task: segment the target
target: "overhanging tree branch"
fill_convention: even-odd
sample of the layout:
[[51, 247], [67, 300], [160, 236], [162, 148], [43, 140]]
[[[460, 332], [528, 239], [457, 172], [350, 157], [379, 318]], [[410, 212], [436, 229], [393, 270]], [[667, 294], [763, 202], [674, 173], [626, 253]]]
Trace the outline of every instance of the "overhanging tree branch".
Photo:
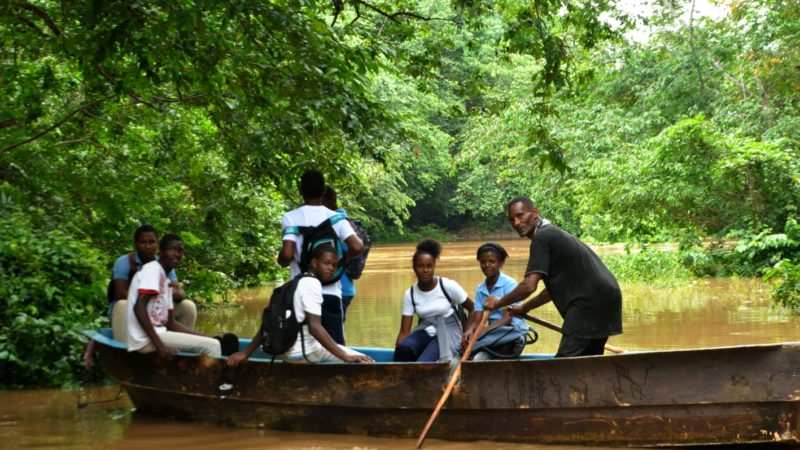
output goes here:
[[19, 14], [16, 14], [15, 17], [21, 22], [26, 25], [30, 28], [36, 31], [36, 33], [40, 35], [41, 36], [47, 37], [47, 34], [38, 27], [34, 22], [23, 16]]
[[353, 0], [354, 7], [358, 13], [358, 5], [362, 5], [367, 8], [397, 23], [401, 17], [407, 17], [420, 20], [429, 21], [449, 21], [453, 23], [454, 19], [450, 18], [430, 17], [424, 16], [414, 12], [406, 11], [387, 12], [374, 5], [362, 0]]
[[8, 119], [0, 120], [0, 129], [5, 128], [16, 126], [18, 123], [17, 119], [11, 118], [12, 119]]
[[334, 15], [330, 25], [332, 28], [335, 24], [339, 15], [344, 8], [343, 1], [344, 0], [332, 0], [333, 5], [334, 9]]
[[38, 17], [43, 20], [50, 30], [57, 36], [61, 36], [62, 32], [58, 26], [52, 18], [48, 15], [46, 11], [37, 6], [22, 0], [17, 0], [16, 5], [25, 10], [29, 11]]
[[101, 103], [113, 97], [116, 94], [112, 94], [105, 97], [88, 102], [82, 105], [69, 113], [59, 121], [35, 134], [34, 136], [19, 142], [10, 145], [3, 148], [0, 153], [4, 153], [13, 149], [32, 142], [54, 130], [71, 119], [75, 115], [80, 112], [84, 111]]

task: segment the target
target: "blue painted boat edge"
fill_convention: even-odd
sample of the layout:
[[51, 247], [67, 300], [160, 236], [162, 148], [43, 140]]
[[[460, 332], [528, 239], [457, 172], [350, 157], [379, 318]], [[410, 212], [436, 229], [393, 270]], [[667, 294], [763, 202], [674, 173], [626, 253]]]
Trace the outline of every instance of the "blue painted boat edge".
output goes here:
[[[96, 330], [84, 330], [83, 334], [99, 343], [110, 347], [127, 351], [127, 347], [124, 343], [114, 340], [112, 336], [112, 332], [110, 328], [103, 328]], [[363, 353], [374, 359], [376, 363], [409, 364], [417, 364], [415, 363], [399, 363], [393, 361], [394, 350], [389, 348], [369, 347], [351, 347], [355, 350]], [[259, 349], [257, 349], [249, 359], [255, 362], [272, 362], [272, 357]], [[553, 354], [522, 354], [520, 360], [530, 360], [553, 359]], [[245, 348], [250, 344], [251, 339], [239, 338], [239, 348]], [[177, 353], [182, 356], [198, 356], [197, 354], [184, 352]], [[282, 362], [282, 361], [276, 359], [275, 363]]]

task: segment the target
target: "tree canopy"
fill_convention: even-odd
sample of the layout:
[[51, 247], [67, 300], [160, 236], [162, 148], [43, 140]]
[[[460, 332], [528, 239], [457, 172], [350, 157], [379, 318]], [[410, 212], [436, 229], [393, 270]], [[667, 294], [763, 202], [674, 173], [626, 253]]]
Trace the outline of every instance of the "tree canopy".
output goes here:
[[[141, 222], [184, 236], [188, 258], [181, 274], [193, 296], [210, 300], [232, 288], [276, 279], [280, 215], [299, 203], [296, 184], [302, 171], [319, 168], [340, 194], [340, 202], [379, 236], [397, 235], [406, 227], [436, 226], [451, 231], [505, 227], [502, 206], [510, 197], [529, 194], [549, 218], [586, 239], [629, 242], [680, 241], [689, 249], [708, 237], [742, 243], [737, 257], [757, 275], [770, 269], [789, 299], [799, 276], [800, 243], [795, 222], [800, 201], [800, 5], [786, 0], [731, 1], [723, 19], [681, 18], [690, 1], [664, 0], [648, 22], [650, 36], [644, 43], [626, 39], [625, 32], [644, 23], [612, 0], [388, 1], [333, 0], [123, 1], [8, 0], [0, 5], [0, 227], [9, 234], [0, 249], [0, 320], [9, 332], [0, 332], [0, 364], [14, 364], [19, 378], [0, 380], [1, 384], [46, 383], [47, 374], [17, 358], [56, 323], [72, 329], [104, 310], [102, 290], [112, 258], [130, 249], [132, 232]], [[77, 357], [64, 357], [64, 371], [77, 366]], [[87, 314], [60, 316], [68, 305]], [[79, 280], [85, 289], [66, 289], [70, 279]], [[717, 267], [706, 253], [699, 267]], [[73, 346], [76, 336], [51, 337]]]

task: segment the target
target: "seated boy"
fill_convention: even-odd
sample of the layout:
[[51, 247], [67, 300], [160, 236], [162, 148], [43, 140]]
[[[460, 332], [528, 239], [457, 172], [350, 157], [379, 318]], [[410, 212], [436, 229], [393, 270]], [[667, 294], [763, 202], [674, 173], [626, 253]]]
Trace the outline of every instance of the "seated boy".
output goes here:
[[127, 343], [128, 351], [151, 352], [156, 350], [161, 357], [169, 357], [177, 351], [183, 351], [206, 354], [218, 358], [221, 354], [220, 342], [216, 339], [202, 335], [185, 327], [174, 319], [173, 286], [167, 274], [177, 267], [184, 255], [183, 241], [175, 234], [166, 234], [159, 243], [160, 257], [143, 265], [131, 281], [128, 293], [127, 328]]
[[[156, 231], [151, 225], [141, 225], [134, 234], [134, 252], [120, 256], [113, 265], [109, 301], [111, 305], [110, 315], [114, 339], [123, 342], [127, 335], [127, 303], [126, 299], [133, 276], [145, 264], [157, 258], [156, 252], [158, 248], [158, 236]], [[197, 316], [197, 307], [193, 301], [185, 298], [183, 290], [178, 282], [176, 271], [173, 269], [166, 273], [173, 287], [173, 299], [175, 320], [188, 329], [194, 329]], [[133, 259], [135, 266], [130, 265]]]
[[[294, 297], [294, 309], [297, 320], [302, 326], [295, 343], [287, 352], [279, 356], [283, 359], [290, 362], [351, 362], [356, 363], [373, 362], [372, 358], [335, 342], [322, 325], [321, 320], [321, 314], [323, 299], [321, 281], [326, 281], [332, 278], [338, 263], [337, 255], [333, 247], [326, 245], [321, 245], [312, 252], [309, 268], [311, 276], [305, 276], [298, 282]], [[263, 343], [263, 336], [260, 329], [249, 346], [244, 351], [235, 353], [228, 357], [227, 365], [233, 367], [248, 359], [252, 352]]]

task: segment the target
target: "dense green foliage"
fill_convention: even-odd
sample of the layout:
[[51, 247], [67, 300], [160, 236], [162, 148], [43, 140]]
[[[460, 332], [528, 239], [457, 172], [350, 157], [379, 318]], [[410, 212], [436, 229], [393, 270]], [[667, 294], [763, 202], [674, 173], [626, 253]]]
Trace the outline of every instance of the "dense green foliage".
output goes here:
[[[194, 299], [212, 301], [231, 288], [275, 278], [280, 214], [298, 203], [295, 183], [300, 173], [311, 167], [323, 170], [340, 193], [341, 203], [377, 233], [400, 234], [413, 206], [449, 204], [445, 196], [431, 201], [443, 181], [455, 187], [453, 149], [470, 113], [479, 107], [485, 77], [483, 63], [498, 57], [497, 49], [523, 50], [545, 66], [537, 86], [548, 92], [568, 82], [572, 55], [562, 34], [572, 31], [587, 47], [602, 39], [607, 27], [595, 17], [613, 8], [604, 2], [577, 2], [563, 15], [560, 1], [485, 4], [469, 2], [400, 1], [165, 1], [58, 2], [53, 0], [13, 0], [0, 3], [0, 99], [0, 212], [13, 234], [4, 233], [0, 259], [12, 266], [28, 252], [37, 253], [36, 238], [47, 239], [46, 247], [74, 255], [70, 269], [53, 274], [45, 252], [27, 272], [3, 272], [2, 364], [17, 364], [29, 358], [31, 370], [58, 361], [50, 375], [22, 371], [4, 383], [62, 384], [76, 366], [76, 329], [92, 326], [102, 316], [99, 285], [114, 257], [130, 249], [132, 230], [145, 221], [161, 230], [181, 233], [187, 245], [187, 257], [179, 272]], [[16, 326], [29, 318], [38, 322], [29, 332], [59, 334], [59, 346], [34, 348], [17, 345]], [[92, 277], [75, 270], [84, 258]], [[453, 210], [438, 210], [435, 216], [446, 222]], [[65, 289], [66, 283], [85, 285], [85, 290]], [[50, 304], [55, 292], [60, 292], [59, 303]]]
[[31, 217], [41, 216], [43, 211], [32, 208], [27, 212], [16, 211], [0, 216], [0, 278], [0, 297], [3, 301], [3, 307], [0, 311], [0, 321], [3, 325], [0, 334], [0, 386], [13, 386], [27, 384], [63, 384], [73, 381], [72, 375], [81, 363], [82, 348], [75, 324], [81, 323], [90, 326], [98, 326], [103, 322], [105, 303], [104, 296], [106, 281], [104, 274], [101, 254], [85, 242], [76, 240], [68, 234], [58, 230], [48, 230], [45, 224], [36, 222]]
[[636, 251], [627, 248], [625, 254], [613, 255], [607, 255], [602, 258], [604, 262], [620, 282], [635, 282], [656, 283], [667, 286], [684, 282], [694, 276], [687, 266], [684, 256], [680, 252], [654, 249], [646, 246]]
[[[664, 1], [649, 22], [650, 37], [642, 43], [623, 37], [635, 21], [612, 0], [398, 1], [239, 0], [60, 2], [53, 0], [12, 0], [0, 3], [0, 216], [3, 224], [0, 343], [0, 364], [19, 364], [27, 342], [10, 324], [37, 323], [24, 328], [43, 336], [59, 326], [59, 344], [39, 350], [19, 377], [2, 383], [62, 384], [75, 372], [76, 329], [91, 326], [102, 316], [98, 298], [112, 258], [130, 249], [131, 233], [142, 221], [184, 236], [188, 255], [179, 272], [193, 298], [218, 301], [228, 289], [276, 278], [280, 215], [298, 203], [295, 181], [306, 168], [320, 168], [340, 193], [340, 203], [364, 221], [378, 239], [416, 238], [429, 233], [506, 228], [502, 205], [514, 195], [530, 195], [549, 219], [587, 240], [636, 243], [678, 242], [682, 252], [671, 256], [649, 250], [610, 262], [623, 278], [648, 281], [697, 275], [765, 275], [775, 282], [775, 301], [798, 309], [798, 215], [800, 203], [800, 4], [781, 0], [733, 1], [723, 19], [681, 19], [685, 1]], [[56, 274], [48, 257], [73, 261]], [[60, 361], [50, 373], [38, 372], [43, 361]]]

